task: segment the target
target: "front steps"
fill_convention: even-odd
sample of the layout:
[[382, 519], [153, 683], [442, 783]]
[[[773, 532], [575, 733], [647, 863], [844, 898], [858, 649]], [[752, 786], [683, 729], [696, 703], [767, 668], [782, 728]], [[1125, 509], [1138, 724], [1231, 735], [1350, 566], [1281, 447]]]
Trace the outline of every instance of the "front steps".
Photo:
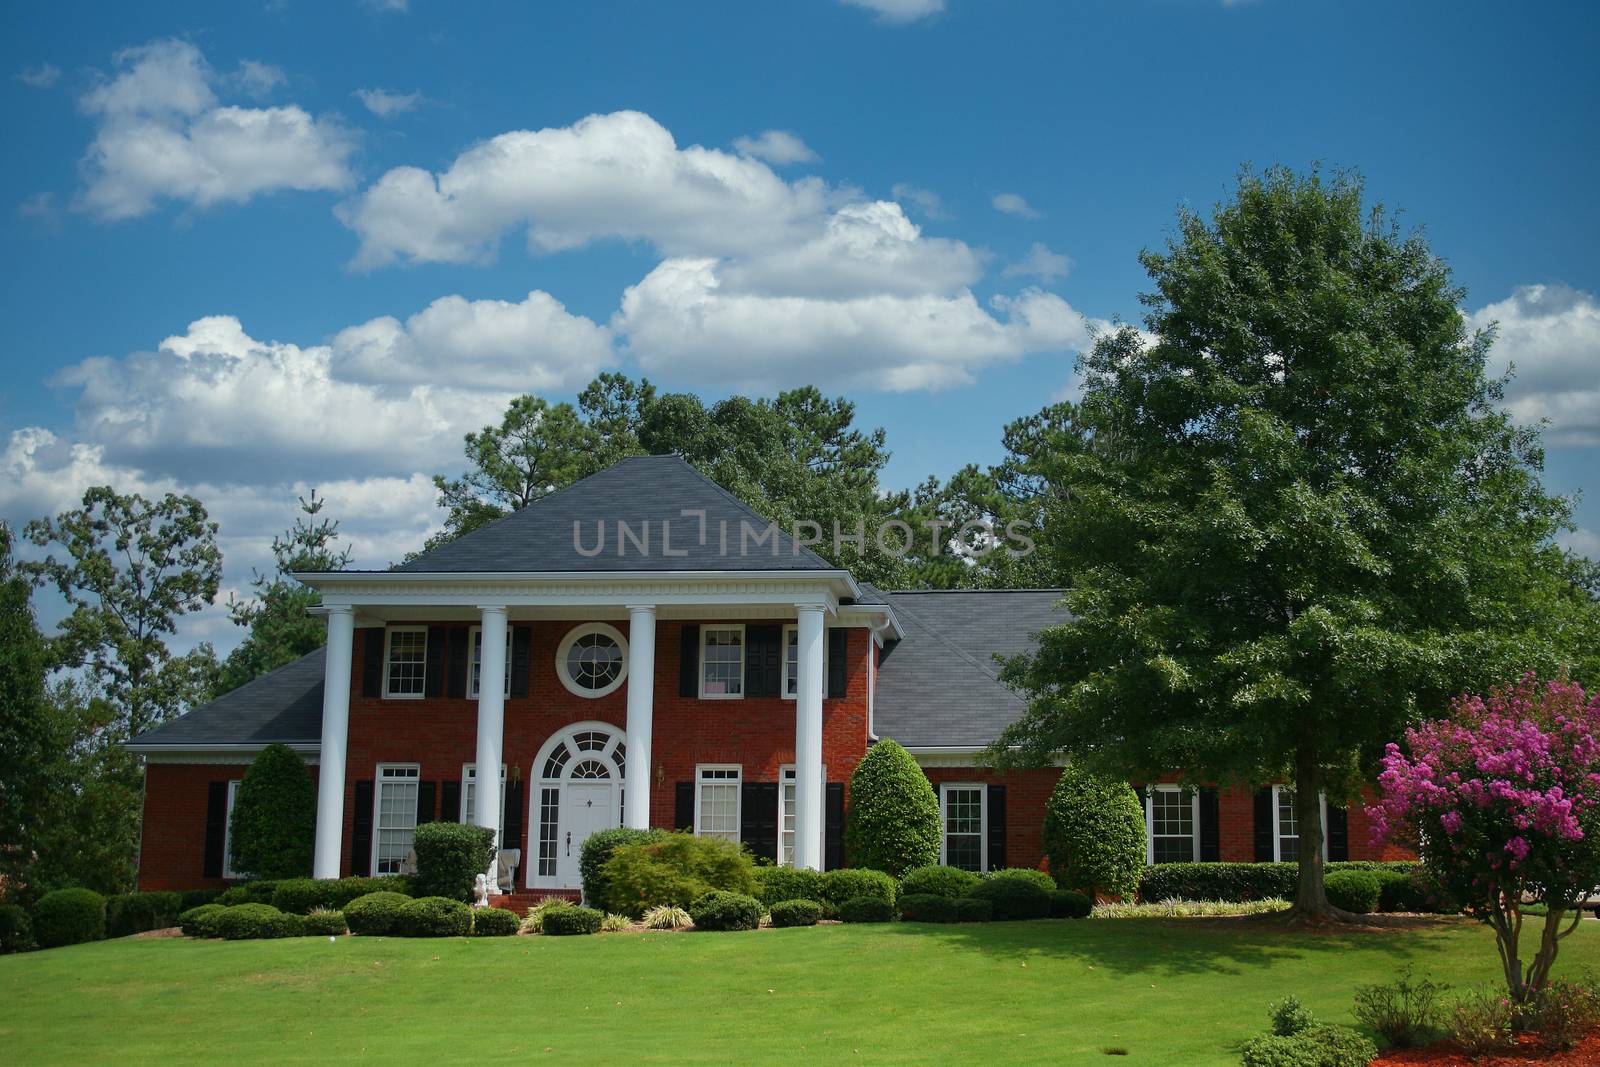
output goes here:
[[489, 895], [489, 906], [510, 910], [524, 917], [529, 909], [547, 898], [556, 897], [568, 900], [575, 904], [581, 901], [581, 891], [570, 889], [550, 889], [546, 890], [519, 890], [509, 894]]

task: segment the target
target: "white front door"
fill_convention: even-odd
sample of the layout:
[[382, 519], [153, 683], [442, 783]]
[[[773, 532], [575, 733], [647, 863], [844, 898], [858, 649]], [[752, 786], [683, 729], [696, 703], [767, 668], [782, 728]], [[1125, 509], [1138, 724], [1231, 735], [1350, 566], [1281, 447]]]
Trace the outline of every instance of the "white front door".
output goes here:
[[563, 789], [562, 805], [563, 811], [562, 826], [558, 840], [557, 885], [576, 889], [582, 886], [579, 865], [582, 843], [595, 831], [621, 826], [620, 807], [614, 783], [569, 782]]

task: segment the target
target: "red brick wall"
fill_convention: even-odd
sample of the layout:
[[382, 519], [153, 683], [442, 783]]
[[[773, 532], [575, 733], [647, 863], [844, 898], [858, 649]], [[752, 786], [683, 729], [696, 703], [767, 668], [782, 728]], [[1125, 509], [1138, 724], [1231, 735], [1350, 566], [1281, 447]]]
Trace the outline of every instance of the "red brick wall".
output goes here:
[[219, 888], [226, 884], [222, 879], [207, 879], [203, 874], [208, 788], [212, 782], [243, 779], [247, 765], [151, 764], [146, 767], [141, 846], [139, 859], [138, 886], [140, 890], [185, 890], [199, 888]]
[[1060, 769], [1052, 768], [1008, 771], [1003, 773], [966, 767], [926, 767], [924, 772], [937, 790], [941, 783], [954, 782], [1006, 785], [1006, 864], [1011, 867], [1040, 867], [1044, 858], [1042, 827], [1046, 802], [1059, 777]]

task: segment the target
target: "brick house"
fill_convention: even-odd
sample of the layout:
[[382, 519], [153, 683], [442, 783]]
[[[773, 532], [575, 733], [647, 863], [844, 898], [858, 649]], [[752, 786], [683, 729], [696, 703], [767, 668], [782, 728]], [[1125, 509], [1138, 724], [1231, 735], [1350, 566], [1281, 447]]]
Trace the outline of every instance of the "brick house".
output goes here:
[[[1024, 707], [998, 680], [994, 657], [1025, 650], [1040, 629], [1065, 617], [1056, 590], [884, 592], [863, 584], [793, 540], [675, 456], [629, 458], [486, 527], [389, 570], [300, 575], [321, 593], [328, 645], [133, 740], [147, 765], [139, 883], [143, 890], [221, 885], [232, 877], [226, 828], [235, 790], [254, 753], [273, 741], [290, 745], [310, 763], [319, 794], [313, 872], [318, 877], [393, 872], [405, 862], [415, 825], [440, 818], [495, 827], [521, 893], [577, 888], [579, 846], [596, 829], [618, 825], [676, 827], [737, 840], [773, 862], [819, 868], [841, 866], [850, 774], [873, 741], [892, 737], [913, 752], [936, 789], [945, 818], [940, 861], [976, 869], [1039, 865], [1044, 805], [1057, 770], [995, 772], [980, 766], [982, 750]], [[1292, 859], [1297, 842], [1286, 788], [1181, 791], [1173, 778], [1145, 787], [1149, 861]], [[1328, 858], [1375, 858], [1360, 813], [1329, 808]]]

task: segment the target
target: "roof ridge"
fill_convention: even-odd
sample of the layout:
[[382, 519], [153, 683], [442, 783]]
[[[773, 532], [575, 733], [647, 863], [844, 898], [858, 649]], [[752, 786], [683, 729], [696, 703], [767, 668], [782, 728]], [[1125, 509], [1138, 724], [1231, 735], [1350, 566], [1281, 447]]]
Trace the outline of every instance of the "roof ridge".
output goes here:
[[998, 673], [989, 666], [982, 663], [925, 620], [902, 608], [895, 610], [897, 614], [920, 626], [924, 631], [992, 680], [999, 683]]

